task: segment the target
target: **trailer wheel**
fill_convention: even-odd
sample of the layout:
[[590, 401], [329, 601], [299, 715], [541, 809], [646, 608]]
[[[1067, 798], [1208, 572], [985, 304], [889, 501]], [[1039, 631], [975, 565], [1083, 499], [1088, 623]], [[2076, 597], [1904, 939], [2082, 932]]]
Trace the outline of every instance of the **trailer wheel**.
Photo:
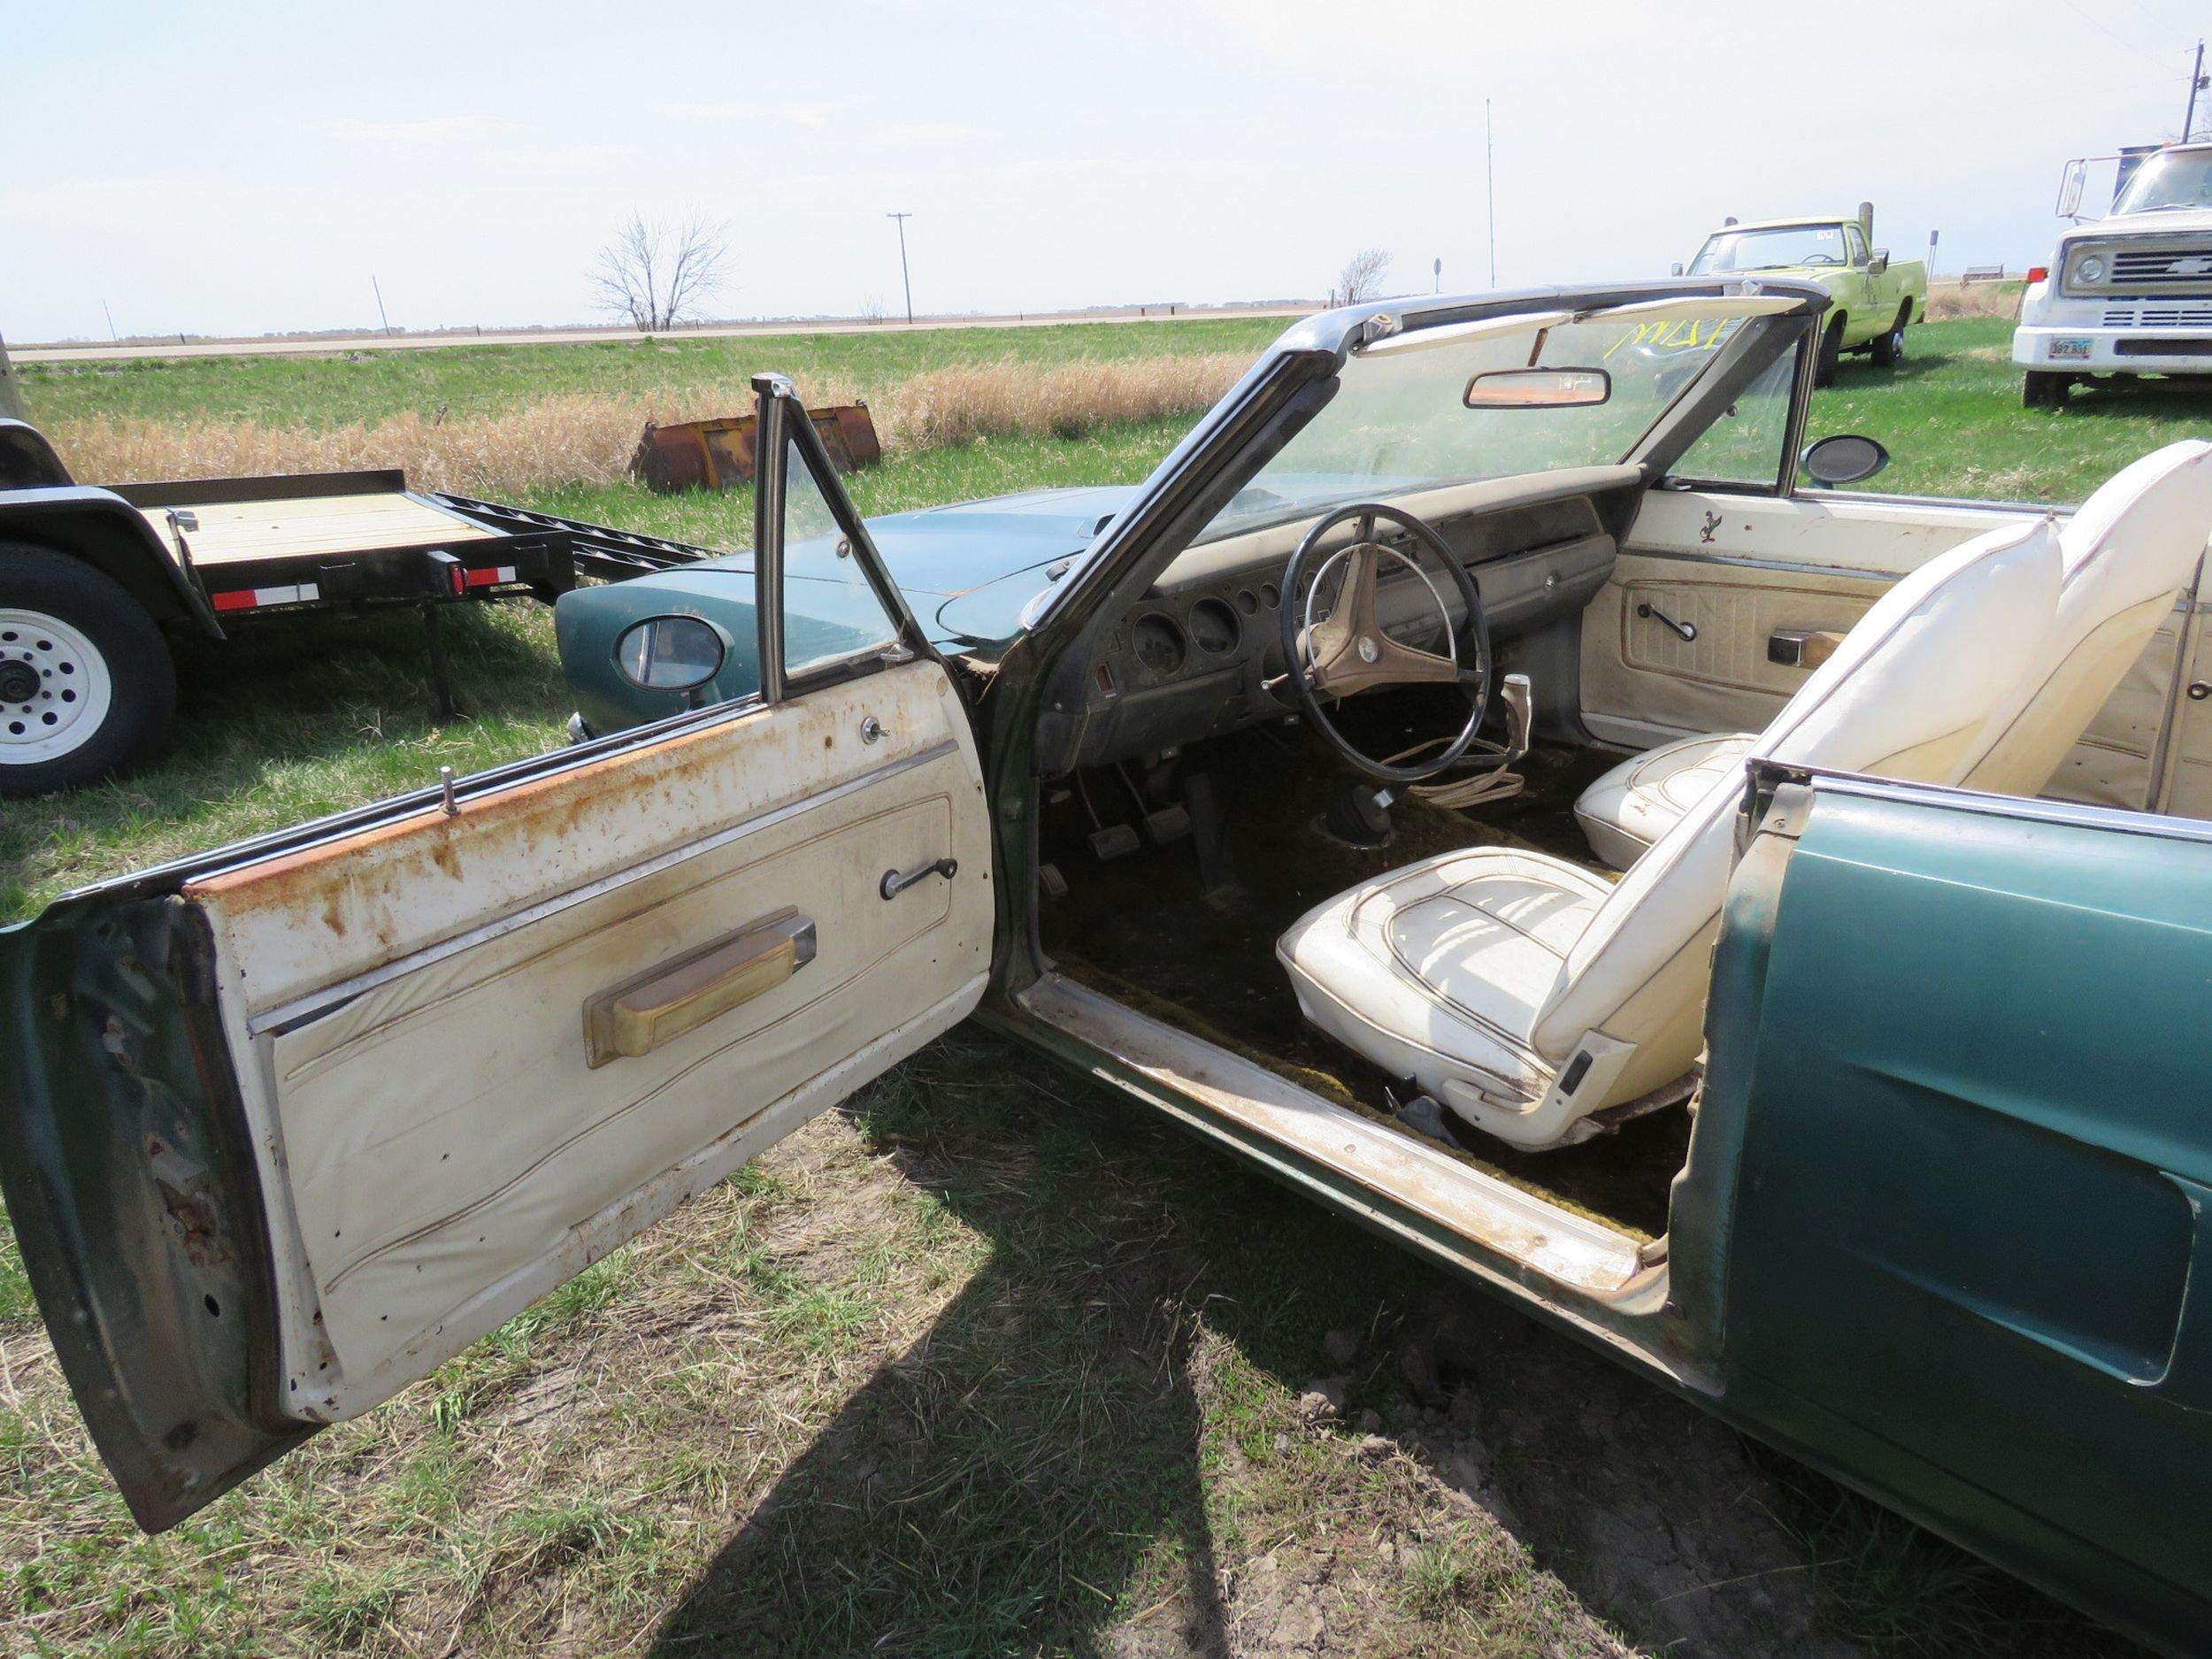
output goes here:
[[151, 617], [119, 584], [98, 570], [66, 555], [20, 545], [0, 544], [0, 797], [27, 795], [81, 784], [122, 769], [156, 751], [167, 736], [174, 709], [176, 676], [167, 643]]

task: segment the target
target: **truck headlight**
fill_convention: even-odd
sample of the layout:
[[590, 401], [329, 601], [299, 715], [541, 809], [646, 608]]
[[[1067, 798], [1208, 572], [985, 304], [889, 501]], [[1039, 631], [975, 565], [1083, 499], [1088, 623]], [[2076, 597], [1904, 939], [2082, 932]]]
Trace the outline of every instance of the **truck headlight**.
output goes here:
[[2095, 283], [2102, 280], [2108, 273], [2108, 261], [2103, 255], [2091, 253], [2081, 257], [2074, 267], [2077, 279], [2085, 283]]

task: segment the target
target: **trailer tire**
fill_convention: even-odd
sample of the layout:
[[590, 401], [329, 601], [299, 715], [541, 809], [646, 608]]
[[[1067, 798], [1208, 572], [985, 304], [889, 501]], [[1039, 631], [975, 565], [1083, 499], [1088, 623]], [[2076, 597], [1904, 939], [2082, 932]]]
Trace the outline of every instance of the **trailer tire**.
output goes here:
[[0, 541], [0, 798], [28, 795], [75, 786], [125, 769], [155, 753], [167, 738], [174, 712], [177, 679], [167, 641], [150, 614], [113, 579], [73, 557], [43, 549]]
[[2029, 370], [2024, 374], [2022, 393], [2022, 406], [2028, 409], [2064, 408], [2075, 377], [2066, 373]]

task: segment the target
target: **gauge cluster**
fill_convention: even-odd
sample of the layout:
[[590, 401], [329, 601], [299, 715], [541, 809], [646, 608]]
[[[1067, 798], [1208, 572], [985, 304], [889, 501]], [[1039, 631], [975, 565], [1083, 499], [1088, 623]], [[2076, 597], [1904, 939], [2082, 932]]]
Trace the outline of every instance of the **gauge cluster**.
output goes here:
[[[1283, 678], [1282, 595], [1278, 581], [1249, 565], [1205, 580], [1158, 585], [1118, 622], [1088, 667], [1077, 749], [1086, 765], [1145, 756], [1292, 713], [1296, 704]], [[1543, 523], [1513, 526], [1544, 538], [1517, 549], [1482, 547], [1471, 562], [1494, 639], [1526, 632], [1579, 611], [1603, 582], [1614, 562], [1615, 544], [1586, 503], [1577, 497], [1571, 510]], [[1413, 575], [1394, 580], [1386, 573], [1380, 595], [1385, 626], [1433, 616], [1434, 592]]]

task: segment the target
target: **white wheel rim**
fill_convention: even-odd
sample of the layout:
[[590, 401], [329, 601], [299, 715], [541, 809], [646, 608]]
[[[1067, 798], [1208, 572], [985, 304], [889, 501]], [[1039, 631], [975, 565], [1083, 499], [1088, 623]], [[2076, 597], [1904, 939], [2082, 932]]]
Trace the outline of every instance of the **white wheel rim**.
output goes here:
[[82, 632], [47, 613], [0, 606], [0, 765], [28, 766], [64, 757], [88, 743], [104, 724], [113, 699], [113, 679], [103, 655]]

